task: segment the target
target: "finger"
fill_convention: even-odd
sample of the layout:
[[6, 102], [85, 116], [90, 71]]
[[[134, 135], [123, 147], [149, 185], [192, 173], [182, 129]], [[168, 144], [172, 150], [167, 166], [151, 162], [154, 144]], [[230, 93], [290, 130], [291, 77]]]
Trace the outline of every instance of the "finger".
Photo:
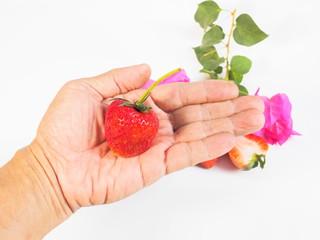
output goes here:
[[233, 115], [229, 117], [214, 119], [214, 120], [194, 122], [183, 126], [178, 129], [175, 133], [175, 142], [184, 142], [195, 141], [200, 140], [219, 133], [228, 133], [232, 134], [236, 136], [249, 134], [258, 130], [263, 126], [264, 122], [264, 118], [263, 113], [255, 109], [250, 109]]
[[235, 135], [239, 136], [240, 135], [246, 135], [255, 132], [259, 130], [263, 127], [265, 122], [265, 118], [263, 112], [260, 111], [256, 109], [248, 109], [250, 110], [243, 111], [236, 114], [231, 117], [232, 123], [233, 121]]
[[127, 92], [131, 90], [138, 89], [146, 83], [150, 77], [151, 72], [150, 67], [146, 64], [139, 64], [141, 65], [136, 65], [122, 68], [114, 69], [110, 71], [100, 75], [86, 79], [85, 80], [93, 89], [97, 91], [102, 98], [114, 97], [116, 95], [122, 94]]
[[230, 116], [235, 113], [235, 110], [233, 102], [229, 100], [230, 101], [219, 102], [215, 103], [199, 104], [186, 106], [178, 109], [174, 112], [170, 113], [173, 127], [175, 130], [183, 126], [188, 124], [193, 123], [212, 120], [226, 117]]
[[260, 97], [256, 96], [243, 96], [233, 100], [234, 108], [236, 113], [239, 112], [250, 109], [256, 109], [261, 112], [264, 112], [264, 103], [262, 99]]
[[175, 144], [167, 150], [166, 161], [166, 172], [169, 173], [191, 166], [193, 166], [201, 162], [215, 158], [220, 156], [226, 153], [232, 149], [235, 144], [235, 138], [233, 134], [227, 133], [220, 133], [201, 140], [188, 142], [184, 142]]
[[175, 142], [179, 143], [182, 142], [187, 142], [200, 140], [219, 133], [229, 133], [234, 135], [234, 126], [231, 118], [226, 117], [228, 118], [222, 118], [208, 121], [204, 121], [194, 122], [181, 127], [175, 133]]
[[263, 101], [259, 97], [253, 96], [243, 96], [245, 97], [240, 97], [232, 100], [221, 102], [202, 104], [191, 105], [180, 108], [175, 111], [171, 113], [172, 124], [174, 129], [180, 128], [180, 127], [193, 122], [203, 121], [207, 121], [226, 117], [230, 116], [236, 113], [250, 109], [256, 109], [261, 112], [263, 112], [264, 106]]
[[233, 83], [220, 80], [209, 80], [211, 81], [206, 81], [187, 83], [173, 83], [159, 86], [152, 91], [151, 97], [160, 108], [165, 111], [172, 111], [187, 105], [206, 103], [213, 102], [218, 102], [225, 101], [236, 98], [238, 95], [238, 90], [237, 86]]

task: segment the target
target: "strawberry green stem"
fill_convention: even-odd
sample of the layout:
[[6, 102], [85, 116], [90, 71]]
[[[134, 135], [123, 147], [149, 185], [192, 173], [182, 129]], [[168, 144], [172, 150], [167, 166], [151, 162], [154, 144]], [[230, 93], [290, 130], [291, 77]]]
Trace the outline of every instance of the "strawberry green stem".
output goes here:
[[136, 103], [143, 103], [149, 96], [152, 90], [162, 81], [168, 77], [180, 71], [181, 69], [182, 68], [178, 68], [176, 69], [171, 71], [164, 75], [152, 84], [144, 93], [141, 97]]

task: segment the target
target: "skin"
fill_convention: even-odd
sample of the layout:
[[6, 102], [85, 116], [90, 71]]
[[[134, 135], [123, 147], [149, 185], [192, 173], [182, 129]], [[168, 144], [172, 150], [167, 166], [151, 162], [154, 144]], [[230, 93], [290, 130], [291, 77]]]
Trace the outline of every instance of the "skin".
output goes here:
[[41, 239], [51, 230], [70, 216], [81, 207], [115, 202], [128, 196], [151, 184], [167, 174], [195, 165], [203, 161], [218, 157], [228, 152], [235, 144], [236, 136], [248, 134], [258, 130], [264, 125], [263, 102], [256, 96], [247, 96], [238, 98], [238, 89], [232, 82], [218, 81], [210, 81], [186, 83], [173, 83], [156, 87], [145, 103], [153, 108], [160, 120], [160, 130], [150, 149], [139, 156], [125, 159], [114, 155], [109, 149], [104, 136], [104, 113], [112, 97], [121, 97], [133, 101], [138, 100], [144, 91], [139, 89], [150, 77], [150, 69], [148, 65], [142, 64], [113, 70], [98, 76], [70, 81], [62, 87], [49, 107], [39, 126], [36, 136], [32, 143], [17, 152], [13, 159], [0, 169], [0, 208], [1, 212], [0, 227], [0, 239]]

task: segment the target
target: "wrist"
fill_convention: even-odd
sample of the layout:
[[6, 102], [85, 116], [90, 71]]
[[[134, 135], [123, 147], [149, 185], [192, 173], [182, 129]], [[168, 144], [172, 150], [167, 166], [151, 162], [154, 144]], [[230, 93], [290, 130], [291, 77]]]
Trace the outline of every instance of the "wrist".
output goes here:
[[7, 236], [7, 238], [12, 240], [19, 239], [40, 239], [55, 227], [69, 217], [72, 213], [63, 195], [55, 174], [48, 161], [36, 143], [32, 144], [18, 151], [12, 159], [4, 167], [0, 169], [0, 210], [1, 214], [0, 225], [0, 236]]
[[29, 163], [32, 168], [36, 174], [37, 182], [42, 185], [44, 190], [43, 194], [46, 194], [50, 199], [51, 204], [54, 208], [55, 215], [59, 222], [63, 221], [73, 214], [73, 212], [67, 202], [64, 195], [58, 180], [55, 172], [50, 162], [45, 155], [43, 150], [35, 139], [27, 148], [27, 150], [31, 155], [29, 159]]

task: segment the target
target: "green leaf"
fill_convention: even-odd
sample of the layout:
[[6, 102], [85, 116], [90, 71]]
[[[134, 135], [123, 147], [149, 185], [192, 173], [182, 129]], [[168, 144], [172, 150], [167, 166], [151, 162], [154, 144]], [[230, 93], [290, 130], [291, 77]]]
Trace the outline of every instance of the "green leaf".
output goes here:
[[248, 90], [242, 85], [235, 80], [231, 79], [229, 79], [229, 80], [234, 82], [237, 86], [239, 91], [239, 96], [238, 94], [239, 98], [241, 96], [247, 96], [248, 94]]
[[268, 35], [261, 30], [255, 23], [251, 17], [247, 14], [242, 14], [236, 18], [236, 28], [234, 29], [233, 36], [234, 39], [238, 44], [246, 46], [251, 46], [258, 43], [268, 37]]
[[[210, 58], [218, 59], [219, 57], [219, 56], [215, 47], [214, 46], [206, 47], [199, 46], [195, 48], [194, 48], [196, 55], [200, 63], [204, 58], [210, 56]], [[207, 54], [209, 55], [206, 55]]]
[[205, 69], [201, 69], [203, 70], [200, 70], [200, 72], [209, 74], [211, 79], [218, 79], [219, 78], [217, 74], [218, 73], [216, 73], [213, 71]]
[[214, 45], [219, 43], [224, 39], [225, 35], [221, 27], [217, 25], [213, 25], [204, 35], [202, 41], [202, 46], [205, 47]]
[[209, 74], [211, 79], [222, 79], [217, 75], [221, 73], [222, 73], [223, 68], [220, 65], [218, 68], [213, 71], [212, 70], [204, 69], [200, 70], [200, 72]]
[[205, 1], [199, 4], [196, 12], [194, 17], [195, 21], [199, 23], [202, 28], [206, 30], [207, 27], [215, 21], [216, 21], [218, 17], [221, 10], [217, 3], [213, 1], [209, 0], [211, 1]]
[[231, 66], [232, 71], [240, 74], [244, 74], [248, 73], [252, 65], [252, 61], [248, 58], [244, 56], [233, 56], [230, 63], [230, 68]]
[[216, 49], [212, 46], [208, 47], [204, 47], [201, 46], [194, 48], [197, 58], [200, 63], [204, 68], [204, 69], [211, 70], [213, 71], [219, 67], [219, 65], [225, 62], [225, 58], [223, 57], [219, 57], [218, 53], [217, 55]]
[[229, 72], [229, 80], [233, 80], [237, 85], [241, 83], [243, 78], [243, 74], [240, 74], [235, 72], [231, 70]]
[[239, 96], [247, 96], [248, 95], [248, 91], [243, 85], [237, 84], [239, 91]]
[[214, 70], [215, 73], [220, 74], [222, 73], [223, 69], [220, 65], [218, 68]]

